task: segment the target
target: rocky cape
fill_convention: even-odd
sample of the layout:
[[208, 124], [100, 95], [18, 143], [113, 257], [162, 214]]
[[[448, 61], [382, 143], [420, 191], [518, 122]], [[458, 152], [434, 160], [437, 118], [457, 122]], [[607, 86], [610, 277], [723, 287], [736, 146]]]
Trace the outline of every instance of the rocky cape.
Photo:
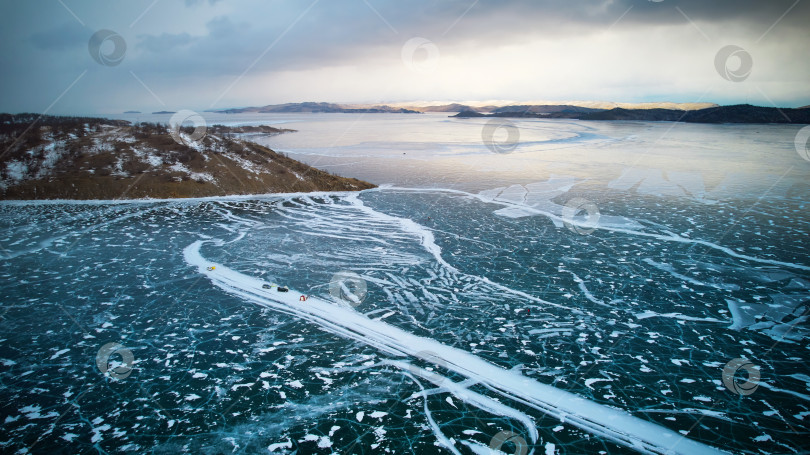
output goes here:
[[203, 137], [191, 127], [174, 130], [160, 123], [137, 123], [99, 118], [40, 116], [36, 114], [0, 115], [0, 199], [91, 199], [178, 198], [250, 194], [328, 191], [357, 191], [374, 187], [374, 185], [357, 179], [340, 177], [312, 167], [245, 139], [247, 135], [272, 135], [295, 131], [265, 126], [226, 127], [220, 125], [208, 126]]

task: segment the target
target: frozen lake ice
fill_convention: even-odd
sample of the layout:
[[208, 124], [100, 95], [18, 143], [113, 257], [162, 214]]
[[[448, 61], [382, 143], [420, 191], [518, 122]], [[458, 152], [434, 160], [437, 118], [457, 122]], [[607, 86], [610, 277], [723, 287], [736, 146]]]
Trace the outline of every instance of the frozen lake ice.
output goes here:
[[797, 126], [512, 120], [520, 138], [509, 153], [493, 153], [481, 140], [486, 119], [450, 119], [442, 115], [312, 115], [211, 115], [208, 123], [281, 123], [300, 132], [256, 140], [310, 164], [384, 186], [358, 194], [271, 195], [190, 200], [119, 202], [5, 202], [0, 204], [2, 305], [0, 316], [0, 414], [3, 452], [310, 453], [490, 453], [498, 446], [503, 453], [787, 453], [806, 451], [810, 412], [807, 324], [810, 282], [808, 164], [793, 149]]

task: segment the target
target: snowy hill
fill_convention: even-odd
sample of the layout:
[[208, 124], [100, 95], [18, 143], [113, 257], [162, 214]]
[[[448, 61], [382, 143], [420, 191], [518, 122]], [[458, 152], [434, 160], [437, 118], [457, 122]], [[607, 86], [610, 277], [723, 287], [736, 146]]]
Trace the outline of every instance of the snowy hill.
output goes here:
[[248, 134], [279, 134], [292, 131], [265, 126], [235, 127], [211, 126], [202, 131], [184, 128], [174, 130], [162, 124], [139, 123], [133, 125], [126, 121], [75, 117], [41, 117], [29, 114], [14, 115], [2, 114], [0, 118], [0, 196], [4, 199], [95, 199], [193, 197], [242, 194], [323, 191], [354, 191], [374, 187], [367, 182], [335, 176], [308, 166], [262, 146], [243, 139]]

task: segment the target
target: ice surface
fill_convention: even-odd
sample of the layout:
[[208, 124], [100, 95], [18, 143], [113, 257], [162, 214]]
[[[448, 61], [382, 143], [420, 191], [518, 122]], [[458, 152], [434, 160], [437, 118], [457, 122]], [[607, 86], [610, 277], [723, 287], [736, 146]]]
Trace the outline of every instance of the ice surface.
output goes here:
[[[532, 143], [491, 160], [470, 144], [439, 144], [437, 159], [426, 146], [413, 153], [445, 170], [466, 162], [461, 183], [415, 188], [404, 181], [360, 194], [297, 194], [159, 201], [0, 203], [0, 302], [1, 452], [309, 453], [488, 453], [494, 437], [505, 430], [520, 435], [534, 453], [666, 453], [667, 439], [678, 438], [672, 453], [722, 449], [735, 453], [790, 453], [805, 450], [810, 411], [807, 314], [809, 285], [806, 200], [780, 188], [802, 171], [797, 167], [782, 180], [772, 167], [757, 175], [747, 150], [734, 164], [753, 183], [746, 187], [730, 171], [715, 175], [662, 165], [663, 157], [641, 158], [646, 131], [632, 141], [614, 141], [631, 127], [579, 123], [555, 136], [545, 126], [520, 134]], [[755, 392], [743, 397], [723, 385], [723, 366], [738, 357], [758, 366], [761, 376]], [[587, 236], [571, 228], [563, 210], [572, 197], [594, 201], [601, 221]], [[98, 351], [109, 342], [123, 346], [135, 359], [125, 379], [100, 372], [97, 362]], [[367, 282], [367, 294], [351, 304], [336, 304], [329, 282], [340, 272], [352, 272]], [[710, 127], [683, 126], [690, 133], [667, 143], [667, 154], [685, 143], [714, 142]], [[410, 138], [422, 120], [407, 120], [391, 146], [400, 160]], [[337, 151], [372, 155], [373, 144], [358, 145], [363, 136], [350, 134]], [[630, 147], [620, 171], [599, 159]], [[447, 120], [451, 131], [465, 131], [477, 125]], [[107, 360], [109, 369], [127, 368], [117, 353]], [[342, 162], [361, 172], [367, 164], [344, 157]], [[599, 153], [587, 153], [573, 146], [584, 140]], [[442, 162], [461, 148], [465, 160]], [[760, 135], [772, 139], [781, 134], [776, 126]], [[289, 286], [284, 295], [261, 284]], [[312, 151], [326, 157], [325, 146], [311, 143]], [[551, 162], [569, 156], [576, 166]], [[616, 179], [625, 186], [604, 189]]]

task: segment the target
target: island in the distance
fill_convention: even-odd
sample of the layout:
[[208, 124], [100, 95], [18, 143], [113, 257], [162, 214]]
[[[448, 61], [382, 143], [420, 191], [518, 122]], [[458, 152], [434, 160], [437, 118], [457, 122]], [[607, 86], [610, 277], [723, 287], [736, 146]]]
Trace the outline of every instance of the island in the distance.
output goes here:
[[0, 114], [0, 199], [30, 200], [37, 199], [90, 199], [179, 198], [250, 194], [332, 191], [356, 191], [373, 188], [373, 184], [356, 179], [340, 177], [312, 167], [243, 138], [247, 134], [279, 134], [295, 131], [267, 126], [228, 127], [220, 125], [208, 126], [203, 137], [190, 126], [174, 130], [161, 123], [137, 123], [99, 118], [43, 116], [36, 114]]

